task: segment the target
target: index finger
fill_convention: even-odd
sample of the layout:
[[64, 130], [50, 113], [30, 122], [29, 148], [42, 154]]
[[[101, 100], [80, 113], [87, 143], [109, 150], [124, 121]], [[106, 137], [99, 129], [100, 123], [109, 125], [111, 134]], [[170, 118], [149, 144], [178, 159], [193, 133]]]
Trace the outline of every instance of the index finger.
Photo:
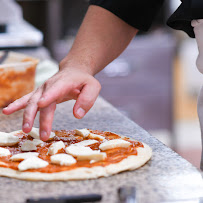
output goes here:
[[12, 103], [7, 106], [8, 107], [3, 108], [2, 112], [7, 115], [9, 115], [13, 113], [26, 107], [27, 103], [31, 96], [32, 96], [33, 92], [30, 93], [22, 97], [21, 98], [16, 100]]

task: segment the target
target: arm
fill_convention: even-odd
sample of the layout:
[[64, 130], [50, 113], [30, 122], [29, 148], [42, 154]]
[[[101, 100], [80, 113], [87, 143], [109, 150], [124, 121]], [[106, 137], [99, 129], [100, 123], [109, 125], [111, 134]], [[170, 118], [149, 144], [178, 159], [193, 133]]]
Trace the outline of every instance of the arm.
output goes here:
[[78, 33], [74, 43], [68, 55], [64, 58], [60, 64], [60, 71], [48, 80], [38, 89], [12, 103], [6, 108], [3, 109], [3, 113], [9, 115], [21, 109], [24, 109], [23, 124], [22, 128], [25, 133], [29, 133], [31, 131], [37, 111], [40, 111], [40, 136], [42, 140], [47, 140], [51, 131], [55, 108], [57, 103], [59, 103], [73, 99], [77, 100], [73, 109], [73, 113], [76, 118], [82, 118], [90, 110], [99, 94], [101, 88], [99, 83], [93, 76], [119, 55], [126, 47], [138, 31], [107, 10], [97, 6], [90, 6]]
[[132, 39], [136, 34], [138, 30], [133, 27], [129, 25], [113, 14], [107, 10], [97, 6], [90, 6], [83, 22], [76, 37], [75, 41], [68, 55], [63, 60], [61, 64], [62, 68], [67, 64], [71, 64], [71, 66], [77, 66], [82, 64], [86, 67], [83, 68], [92, 75], [96, 74], [101, 70], [108, 64], [120, 55], [123, 50], [125, 49]]

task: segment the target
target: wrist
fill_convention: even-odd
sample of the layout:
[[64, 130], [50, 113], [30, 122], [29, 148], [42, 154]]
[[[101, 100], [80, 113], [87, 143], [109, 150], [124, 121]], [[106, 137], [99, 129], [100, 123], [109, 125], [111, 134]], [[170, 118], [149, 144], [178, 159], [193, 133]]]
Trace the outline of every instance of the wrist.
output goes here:
[[69, 54], [60, 62], [59, 69], [61, 70], [73, 68], [79, 70], [83, 72], [85, 72], [93, 76], [97, 73], [96, 69], [95, 64], [91, 58], [85, 59], [82, 58], [77, 56], [78, 57], [72, 56]]

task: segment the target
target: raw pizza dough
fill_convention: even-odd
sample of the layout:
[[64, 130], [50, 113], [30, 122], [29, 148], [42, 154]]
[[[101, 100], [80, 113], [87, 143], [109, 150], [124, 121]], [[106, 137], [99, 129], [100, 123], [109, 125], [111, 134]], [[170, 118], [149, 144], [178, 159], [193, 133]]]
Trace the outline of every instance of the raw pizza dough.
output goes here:
[[[15, 170], [10, 168], [6, 168], [6, 166], [4, 162], [0, 161], [0, 176], [4, 176], [14, 178], [25, 180], [40, 181], [61, 181], [76, 180], [95, 179], [101, 177], [105, 177], [125, 171], [132, 170], [134, 170], [142, 166], [147, 162], [148, 162], [152, 155], [152, 150], [147, 144], [143, 143], [142, 143], [144, 147], [140, 147], [136, 148], [137, 150], [137, 155], [131, 155], [117, 163], [111, 163], [105, 166], [81, 167], [66, 171], [49, 173], [41, 172], [35, 172], [23, 171]], [[121, 139], [126, 137], [124, 137], [120, 135]], [[134, 141], [136, 141], [132, 139], [128, 140]]]

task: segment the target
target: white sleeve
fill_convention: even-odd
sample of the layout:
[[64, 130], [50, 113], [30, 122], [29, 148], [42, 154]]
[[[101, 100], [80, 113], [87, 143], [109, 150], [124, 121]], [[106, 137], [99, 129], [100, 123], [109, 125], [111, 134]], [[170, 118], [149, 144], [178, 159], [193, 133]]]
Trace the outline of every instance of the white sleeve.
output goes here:
[[202, 74], [203, 72], [203, 19], [199, 19], [197, 20], [193, 20], [191, 23], [191, 24], [194, 29], [195, 37], [197, 42], [199, 53], [196, 63], [198, 69]]

